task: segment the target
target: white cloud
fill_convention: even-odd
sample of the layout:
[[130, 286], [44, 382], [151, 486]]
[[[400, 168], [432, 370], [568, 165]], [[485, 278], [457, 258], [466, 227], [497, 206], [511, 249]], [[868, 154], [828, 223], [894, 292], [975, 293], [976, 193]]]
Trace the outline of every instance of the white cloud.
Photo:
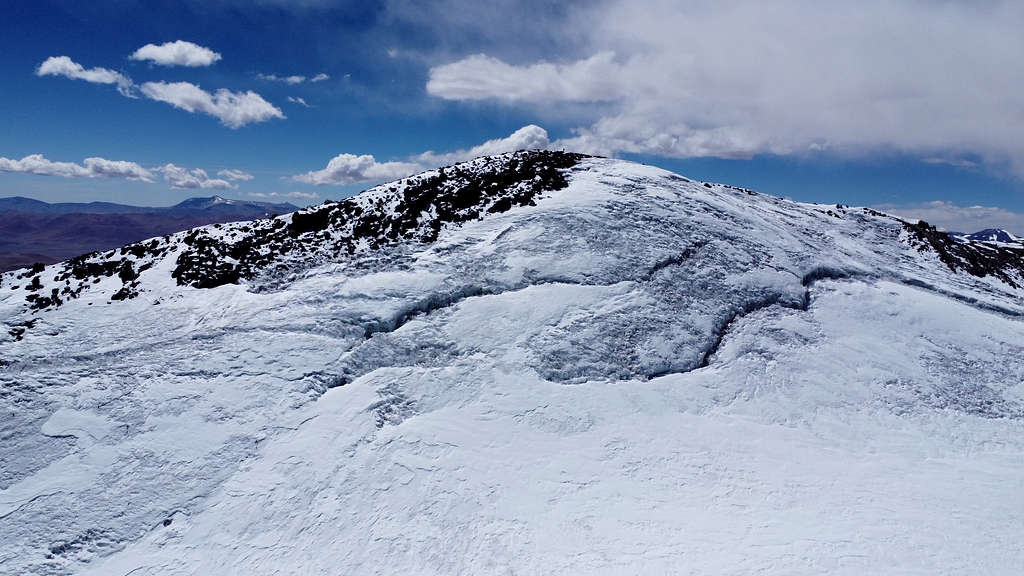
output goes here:
[[222, 59], [220, 54], [208, 48], [186, 41], [179, 40], [172, 42], [168, 42], [160, 45], [148, 44], [138, 49], [129, 57], [133, 60], [142, 61], [149, 61], [162, 66], [206, 67]]
[[481, 144], [468, 149], [445, 153], [425, 152], [415, 157], [416, 161], [424, 165], [435, 166], [463, 161], [482, 156], [499, 154], [524, 149], [541, 149], [548, 148], [550, 143], [547, 131], [541, 127], [531, 124], [517, 130], [508, 137], [489, 140]]
[[[1024, 69], [1019, 63], [1024, 44], [1019, 28], [1024, 18], [1024, 2], [993, 0], [984, 3], [874, 0], [852, 3], [783, 0], [773, 3], [750, 0], [612, 0], [568, 7], [563, 20], [548, 28], [575, 31], [564, 39], [563, 58], [517, 62], [477, 53], [431, 69], [426, 89], [437, 97], [462, 101], [488, 100], [534, 110], [543, 118], [579, 117], [574, 137], [552, 144], [599, 154], [630, 152], [676, 157], [714, 156], [743, 157], [764, 153], [795, 155], [821, 149], [846, 156], [880, 151], [905, 153], [926, 158], [974, 156], [989, 164], [1007, 163], [1024, 177], [1024, 118], [1018, 100], [1024, 89]], [[495, 53], [516, 54], [498, 45]]]
[[257, 74], [257, 78], [262, 80], [285, 83], [291, 85], [295, 85], [300, 84], [306, 81], [306, 77], [301, 75], [279, 76], [272, 74]]
[[626, 88], [616, 82], [622, 75], [621, 65], [614, 63], [614, 53], [602, 52], [584, 60], [562, 65], [542, 62], [526, 66], [513, 66], [495, 58], [480, 54], [431, 69], [427, 86], [427, 93], [450, 100], [478, 100], [493, 99], [511, 102], [553, 102], [557, 101], [594, 102], [615, 100], [624, 96]]
[[404, 177], [422, 170], [422, 166], [412, 162], [377, 162], [372, 155], [341, 154], [330, 160], [325, 169], [309, 172], [291, 177], [295, 181], [318, 185], [340, 185], [371, 181], [388, 181]]
[[56, 162], [46, 159], [42, 154], [33, 154], [19, 160], [0, 157], [0, 172], [24, 173], [40, 175], [60, 176], [67, 178], [105, 178], [141, 181], [150, 183], [154, 182], [158, 174], [162, 174], [163, 178], [172, 188], [191, 189], [215, 189], [222, 190], [238, 188], [229, 181], [252, 180], [252, 175], [240, 170], [224, 169], [217, 174], [222, 178], [212, 178], [202, 169], [188, 169], [169, 163], [159, 167], [148, 169], [134, 162], [109, 160], [97, 157], [86, 158], [81, 164], [70, 162]]
[[282, 193], [274, 192], [267, 193], [261, 192], [252, 192], [248, 193], [248, 196], [265, 199], [280, 199], [285, 198], [307, 200], [311, 200], [319, 198], [318, 194], [314, 192], [291, 191], [291, 192]]
[[259, 73], [256, 78], [267, 81], [286, 83], [290, 85], [297, 85], [306, 82], [316, 83], [324, 81], [331, 77], [325, 73], [320, 73], [310, 78], [300, 75], [279, 76], [275, 74], [265, 74]]
[[251, 91], [235, 93], [225, 89], [221, 89], [212, 94], [203, 90], [199, 86], [186, 82], [146, 82], [140, 87], [143, 94], [151, 99], [167, 103], [189, 112], [201, 112], [216, 117], [226, 126], [235, 129], [250, 123], [258, 123], [274, 118], [286, 118], [281, 110], [265, 100], [257, 93]]
[[875, 207], [880, 210], [899, 216], [911, 222], [922, 220], [947, 230], [970, 233], [989, 228], [1001, 228], [1020, 236], [1024, 234], [1024, 213], [1013, 212], [1002, 208], [989, 206], [959, 206], [943, 200], [917, 204], [882, 204]]
[[412, 157], [407, 161], [377, 162], [372, 155], [340, 154], [331, 160], [325, 169], [293, 176], [292, 180], [318, 185], [341, 185], [372, 181], [389, 181], [405, 177], [432, 167], [464, 161], [481, 156], [498, 154], [524, 149], [539, 149], [548, 148], [550, 143], [546, 130], [536, 125], [527, 125], [504, 138], [492, 139], [471, 148], [445, 153], [439, 153], [428, 151]]
[[116, 161], [95, 157], [87, 158], [80, 164], [69, 162], [54, 162], [47, 159], [42, 154], [33, 154], [18, 160], [0, 157], [0, 171], [7, 172], [59, 176], [69, 178], [73, 177], [90, 178], [112, 178], [152, 182], [154, 177], [153, 172], [133, 162], [123, 161]]
[[298, 104], [302, 106], [307, 108], [311, 107], [303, 98], [299, 97], [287, 96], [287, 100], [292, 103]]
[[233, 169], [222, 169], [217, 174], [226, 180], [235, 181], [249, 181], [254, 178], [252, 174], [241, 170]]
[[[235, 129], [250, 123], [258, 123], [274, 118], [286, 118], [281, 110], [253, 91], [237, 92], [221, 89], [212, 94], [189, 82], [162, 82], [147, 82], [138, 87], [146, 98], [167, 103], [189, 112], [202, 112], [218, 118], [225, 126]], [[86, 69], [66, 56], [49, 57], [35, 70], [38, 76], [52, 75], [104, 84], [116, 84], [120, 93], [128, 97], [135, 97], [136, 87], [131, 79], [117, 72], [103, 68]]]
[[75, 79], [93, 83], [116, 85], [119, 93], [132, 98], [134, 85], [128, 77], [116, 71], [98, 67], [87, 69], [65, 56], [48, 57], [37, 69], [36, 76], [61, 76], [71, 79]]
[[84, 159], [84, 165], [91, 177], [122, 178], [132, 180], [151, 181], [152, 177], [152, 173], [138, 164], [133, 162], [125, 161], [116, 161], [95, 157]]
[[223, 190], [237, 188], [237, 186], [223, 179], [218, 179], [210, 178], [204, 170], [196, 168], [191, 170], [169, 163], [158, 169], [162, 173], [165, 180], [172, 188], [185, 189], [210, 189]]

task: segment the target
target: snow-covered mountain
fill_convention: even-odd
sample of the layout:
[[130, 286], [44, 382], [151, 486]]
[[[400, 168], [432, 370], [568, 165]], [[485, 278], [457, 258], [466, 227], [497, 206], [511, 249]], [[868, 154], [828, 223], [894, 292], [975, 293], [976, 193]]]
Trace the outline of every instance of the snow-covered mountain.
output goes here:
[[992, 242], [1013, 243], [1020, 240], [1012, 234], [1003, 229], [986, 229], [965, 236], [966, 240], [981, 242]]
[[12, 574], [822, 574], [1019, 574], [1024, 568], [1024, 243], [959, 241], [925, 223], [907, 222], [870, 209], [797, 203], [729, 186], [696, 182], [656, 168], [615, 160], [537, 151], [487, 157], [374, 188], [347, 200], [257, 222], [214, 225], [0, 277], [0, 314], [10, 336], [0, 344], [0, 430], [0, 572]]

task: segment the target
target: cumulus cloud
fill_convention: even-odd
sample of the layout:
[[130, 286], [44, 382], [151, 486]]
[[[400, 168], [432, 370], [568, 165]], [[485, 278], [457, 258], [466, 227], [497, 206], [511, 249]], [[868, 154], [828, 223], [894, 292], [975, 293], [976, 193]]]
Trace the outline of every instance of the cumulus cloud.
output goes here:
[[229, 169], [221, 170], [218, 174], [222, 178], [211, 178], [204, 170], [183, 168], [170, 163], [154, 168], [146, 168], [134, 162], [107, 159], [96, 157], [87, 158], [80, 164], [69, 162], [57, 162], [49, 160], [40, 154], [33, 154], [19, 160], [0, 157], [0, 172], [22, 173], [70, 178], [103, 178], [133, 180], [150, 183], [155, 182], [158, 174], [162, 174], [163, 178], [172, 188], [189, 189], [213, 189], [222, 190], [238, 188], [230, 181], [242, 181], [251, 180], [253, 176], [244, 171]]
[[311, 82], [315, 83], [324, 81], [329, 79], [330, 77], [328, 74], [324, 73], [319, 73], [310, 79], [310, 83]]
[[371, 181], [387, 181], [401, 178], [422, 170], [422, 165], [412, 162], [379, 162], [371, 155], [341, 154], [330, 160], [326, 168], [297, 175], [291, 178], [296, 181], [317, 185], [340, 185]]
[[224, 190], [237, 188], [237, 186], [223, 179], [210, 178], [203, 169], [188, 169], [169, 163], [157, 169], [163, 174], [164, 179], [172, 188], [183, 189], [207, 189]]
[[262, 122], [274, 118], [286, 118], [281, 110], [270, 103], [253, 91], [237, 92], [221, 89], [212, 94], [191, 83], [185, 82], [148, 82], [141, 85], [140, 90], [148, 98], [166, 103], [189, 112], [201, 112], [218, 118], [223, 125], [236, 129], [247, 124]]
[[745, 157], [765, 153], [791, 155], [823, 150], [848, 155], [894, 151], [925, 158], [976, 157], [989, 164], [1007, 164], [1024, 177], [1024, 118], [1018, 97], [1024, 90], [1024, 68], [1018, 64], [1024, 45], [1018, 24], [1024, 20], [1024, 2], [997, 0], [983, 3], [873, 0], [851, 3], [786, 0], [768, 3], [751, 0], [611, 0], [568, 7], [559, 28], [576, 31], [559, 58], [518, 62], [488, 54], [469, 55], [430, 69], [427, 91], [436, 97], [460, 101], [489, 100], [559, 118], [568, 109], [578, 119], [574, 137], [553, 144], [595, 154], [642, 153], [673, 157]]
[[379, 162], [371, 155], [340, 154], [331, 160], [325, 169], [293, 176], [292, 180], [318, 185], [340, 185], [372, 181], [387, 181], [401, 178], [430, 168], [467, 160], [481, 156], [498, 154], [524, 149], [539, 149], [548, 148], [550, 144], [547, 131], [537, 125], [528, 125], [517, 130], [507, 137], [489, 140], [471, 148], [444, 153], [429, 151], [410, 157], [408, 161], [399, 161]]
[[36, 76], [61, 76], [71, 79], [81, 80], [92, 83], [115, 85], [121, 94], [131, 97], [134, 92], [134, 85], [130, 78], [118, 72], [104, 68], [98, 67], [87, 69], [66, 56], [49, 57], [36, 69]]
[[438, 166], [467, 160], [481, 156], [498, 154], [525, 149], [541, 149], [548, 148], [550, 143], [547, 131], [541, 127], [531, 124], [517, 130], [507, 137], [489, 140], [479, 145], [466, 149], [446, 153], [426, 152], [414, 157], [418, 163], [428, 166]]
[[33, 154], [18, 160], [0, 157], [0, 171], [6, 172], [58, 176], [69, 178], [73, 177], [88, 178], [112, 178], [152, 182], [154, 177], [153, 172], [133, 162], [123, 161], [115, 161], [97, 157], [86, 158], [82, 164], [50, 161], [40, 154]]
[[189, 82], [147, 82], [138, 87], [126, 76], [118, 72], [103, 68], [86, 69], [66, 56], [49, 57], [35, 70], [38, 76], [53, 75], [103, 84], [116, 84], [120, 93], [129, 97], [134, 97], [138, 88], [146, 98], [166, 103], [189, 112], [201, 112], [218, 118], [223, 125], [236, 129], [247, 124], [262, 122], [274, 118], [286, 118], [281, 110], [253, 91], [233, 92], [222, 88], [212, 94]]
[[959, 206], [943, 200], [917, 204], [882, 204], [875, 207], [880, 210], [899, 216], [909, 221], [925, 220], [931, 224], [952, 231], [971, 233], [979, 230], [991, 228], [1001, 228], [1019, 236], [1024, 236], [1024, 213], [1013, 212], [1002, 208], [989, 206]]
[[158, 65], [168, 66], [203, 67], [209, 66], [222, 59], [220, 54], [208, 48], [186, 41], [179, 40], [158, 45], [148, 44], [138, 49], [129, 57], [133, 60], [142, 61], [150, 61]]
[[233, 169], [223, 169], [216, 174], [227, 180], [234, 181], [248, 181], [254, 178], [252, 174], [241, 170]]

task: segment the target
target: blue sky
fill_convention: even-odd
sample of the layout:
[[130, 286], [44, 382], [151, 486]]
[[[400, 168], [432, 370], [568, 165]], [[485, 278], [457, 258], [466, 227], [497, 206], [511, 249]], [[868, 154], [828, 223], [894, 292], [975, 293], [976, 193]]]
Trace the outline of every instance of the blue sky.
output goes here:
[[464, 2], [363, 1], [247, 2], [211, 0], [175, 2], [29, 2], [7, 5], [0, 29], [0, 196], [23, 195], [50, 201], [106, 200], [159, 206], [199, 194], [308, 203], [345, 195], [418, 169], [527, 144], [619, 156], [665, 167], [698, 179], [726, 182], [800, 200], [875, 206], [965, 229], [989, 223], [1024, 233], [1024, 118], [1021, 26], [1024, 10], [1010, 2], [961, 3], [928, 1], [840, 3], [782, 1], [765, 10], [760, 3], [736, 1]]

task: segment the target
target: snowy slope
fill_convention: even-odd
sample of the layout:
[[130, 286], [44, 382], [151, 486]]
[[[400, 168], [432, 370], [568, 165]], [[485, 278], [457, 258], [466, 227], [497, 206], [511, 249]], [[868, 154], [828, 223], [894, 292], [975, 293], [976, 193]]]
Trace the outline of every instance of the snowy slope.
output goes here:
[[0, 403], [5, 413], [0, 463], [0, 572], [48, 574], [619, 574], [654, 573], [763, 574], [1016, 574], [1024, 571], [1024, 277], [1024, 244], [955, 241], [941, 232], [867, 209], [801, 204], [726, 186], [698, 183], [646, 165], [572, 155], [529, 152], [486, 158], [372, 189], [352, 199], [261, 222], [210, 226], [58, 265], [0, 276], [0, 315], [10, 334], [0, 345]]

